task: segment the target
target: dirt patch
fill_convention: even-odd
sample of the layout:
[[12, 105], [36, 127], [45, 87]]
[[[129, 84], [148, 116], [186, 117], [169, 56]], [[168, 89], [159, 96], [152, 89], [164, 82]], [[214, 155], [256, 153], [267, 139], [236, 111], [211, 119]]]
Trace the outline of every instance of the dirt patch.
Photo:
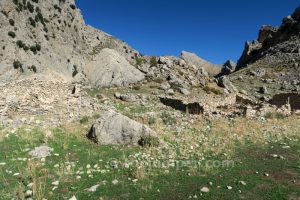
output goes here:
[[256, 174], [256, 171], [254, 170], [244, 170], [240, 171], [240, 174], [243, 175], [251, 175]]
[[276, 180], [294, 180], [297, 176], [298, 175], [290, 170], [285, 170], [287, 171], [278, 171], [271, 174], [270, 175], [268, 178]]

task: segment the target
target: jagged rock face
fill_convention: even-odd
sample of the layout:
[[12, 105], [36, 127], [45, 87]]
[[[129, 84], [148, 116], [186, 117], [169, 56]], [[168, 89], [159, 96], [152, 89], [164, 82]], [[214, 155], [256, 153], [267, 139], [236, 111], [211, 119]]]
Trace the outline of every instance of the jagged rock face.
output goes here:
[[137, 69], [133, 66], [123, 57], [116, 51], [111, 49], [106, 48], [101, 50], [99, 54], [97, 54], [91, 62], [85, 66], [85, 71], [88, 79], [93, 86], [101, 87], [120, 86], [127, 86], [132, 83], [135, 83], [144, 79], [145, 78], [144, 74]]
[[138, 145], [144, 140], [150, 138], [156, 137], [158, 135], [154, 131], [147, 126], [139, 123], [127, 117], [112, 110], [109, 110], [103, 113], [102, 112], [102, 117], [97, 120], [93, 125], [90, 131], [87, 135], [87, 137], [99, 144], [108, 145], [108, 144], [121, 145]]
[[136, 58], [140, 56], [139, 52], [133, 49], [124, 42], [90, 26], [86, 26], [80, 11], [76, 6], [74, 0], [60, 0], [46, 1], [38, 0], [34, 1], [24, 0], [2, 0], [0, 3], [0, 26], [1, 30], [0, 37], [0, 81], [5, 82], [16, 79], [21, 79], [25, 76], [33, 76], [35, 73], [41, 75], [45, 79], [59, 79], [67, 81], [85, 82], [85, 66], [105, 48], [113, 49], [130, 62], [134, 63]]
[[[260, 29], [258, 40], [251, 42], [247, 42], [243, 53], [241, 57], [238, 62], [237, 70], [238, 70], [244, 67], [248, 64], [254, 63], [256, 61], [264, 57], [274, 56], [273, 59], [284, 60], [282, 61], [288, 62], [293, 59], [299, 60], [300, 56], [299, 54], [300, 44], [299, 35], [300, 37], [300, 7], [298, 7], [292, 15], [287, 17], [283, 19], [282, 25], [278, 28], [270, 26], [264, 26]], [[286, 57], [285, 54], [293, 54], [292, 57]]]
[[196, 54], [184, 51], [182, 51], [181, 56], [181, 57], [188, 65], [193, 66], [193, 65], [197, 67], [198, 68], [204, 68], [206, 72], [207, 71], [210, 76], [214, 76], [220, 73], [221, 68], [217, 65], [211, 63], [197, 56]]
[[[21, 75], [32, 75], [35, 71], [39, 73], [43, 73], [50, 77], [57, 77], [57, 73], [64, 79], [68, 80], [72, 78], [72, 74], [75, 75], [73, 71], [80, 71], [80, 67], [84, 64], [84, 53], [87, 48], [85, 43], [84, 28], [84, 22], [80, 11], [76, 8], [74, 0], [69, 0], [39, 1], [36, 3], [32, 1], [14, 0], [2, 0], [0, 3], [0, 14], [1, 40], [0, 44], [1, 48], [0, 53], [0, 80], [7, 80], [15, 79]], [[18, 61], [19, 65], [14, 65], [14, 61]]]
[[217, 75], [217, 77], [221, 77], [222, 76], [227, 75], [235, 71], [236, 67], [236, 63], [232, 62], [234, 61], [229, 60], [224, 63], [222, 68], [220, 74]]
[[87, 37], [86, 40], [87, 45], [89, 49], [89, 54], [93, 56], [94, 55], [98, 54], [102, 49], [106, 48], [113, 49], [116, 51], [127, 60], [132, 64], [135, 64], [136, 60], [136, 58], [140, 57], [140, 53], [136, 50], [131, 47], [126, 43], [102, 31], [90, 26], [85, 26], [85, 33]]

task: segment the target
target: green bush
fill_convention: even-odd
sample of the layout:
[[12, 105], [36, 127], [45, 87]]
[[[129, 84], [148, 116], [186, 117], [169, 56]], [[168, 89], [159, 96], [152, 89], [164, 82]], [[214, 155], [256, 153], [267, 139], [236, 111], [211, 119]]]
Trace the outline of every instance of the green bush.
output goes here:
[[59, 13], [61, 13], [61, 9], [56, 3], [54, 6], [54, 10], [55, 9], [59, 11]]
[[37, 72], [37, 69], [35, 65], [32, 65], [30, 69], [35, 73]]
[[13, 19], [9, 19], [9, 23], [12, 27], [13, 26], [15, 25], [15, 21]]
[[133, 89], [138, 91], [139, 90], [142, 88], [138, 85], [136, 85], [132, 87], [134, 88]]
[[29, 12], [33, 13], [34, 11], [34, 6], [29, 2], [27, 2], [27, 8], [29, 11]]
[[154, 56], [150, 58], [150, 65], [153, 66], [157, 66], [158, 62], [157, 63], [156, 56], [155, 58]]
[[16, 36], [15, 32], [11, 31], [9, 31], [8, 34], [10, 37], [15, 38]]
[[164, 82], [163, 78], [155, 78], [153, 81], [160, 84]]
[[31, 26], [36, 27], [36, 23], [34, 19], [31, 17], [29, 17], [29, 22]]
[[40, 44], [36, 44], [36, 49], [37, 51], [41, 51], [41, 45]]
[[28, 51], [29, 49], [29, 47], [28, 46], [24, 44], [23, 49], [24, 51]]
[[31, 46], [30, 49], [34, 54], [37, 54], [37, 50], [36, 46]]
[[209, 94], [213, 93], [217, 95], [219, 95], [223, 94], [223, 91], [221, 89], [213, 88], [215, 87], [206, 86], [202, 89], [207, 93]]
[[89, 122], [89, 118], [86, 116], [84, 116], [81, 120], [80, 118], [80, 122], [79, 120], [80, 124], [84, 124], [88, 122]]
[[153, 137], [147, 136], [149, 137], [142, 137], [138, 142], [139, 145], [143, 147], [155, 147], [159, 146], [159, 142], [160, 143], [158, 138], [154, 137]]
[[22, 63], [21, 62], [17, 60], [18, 61], [14, 61], [13, 65], [14, 69], [18, 69], [22, 72], [24, 72]]
[[283, 113], [277, 112], [268, 112], [265, 117], [268, 119], [284, 119], [286, 117]]
[[136, 64], [136, 66], [140, 66], [144, 63], [146, 62], [144, 58], [142, 57], [137, 58], [139, 57], [135, 58]]
[[24, 48], [25, 44], [20, 40], [19, 39], [16, 43], [19, 48]]
[[38, 0], [32, 0], [32, 2], [37, 3], [38, 3]]
[[18, 0], [13, 0], [13, 3], [16, 5], [18, 5], [19, 1], [18, 3]]

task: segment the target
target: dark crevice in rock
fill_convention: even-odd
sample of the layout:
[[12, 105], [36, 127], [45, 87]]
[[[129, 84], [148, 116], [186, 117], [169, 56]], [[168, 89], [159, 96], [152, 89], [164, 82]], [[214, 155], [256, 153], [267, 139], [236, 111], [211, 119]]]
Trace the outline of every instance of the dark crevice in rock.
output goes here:
[[167, 106], [174, 108], [172, 109], [180, 110], [180, 111], [195, 115], [198, 115], [203, 114], [204, 110], [204, 109], [200, 104], [196, 102], [192, 103], [187, 103], [185, 104], [182, 100], [167, 98], [160, 97], [160, 102]]
[[280, 94], [276, 94], [269, 102], [269, 103], [278, 107], [280, 107], [287, 104], [288, 103], [290, 104], [292, 111], [299, 110], [300, 110], [300, 94], [296, 93], [284, 93]]

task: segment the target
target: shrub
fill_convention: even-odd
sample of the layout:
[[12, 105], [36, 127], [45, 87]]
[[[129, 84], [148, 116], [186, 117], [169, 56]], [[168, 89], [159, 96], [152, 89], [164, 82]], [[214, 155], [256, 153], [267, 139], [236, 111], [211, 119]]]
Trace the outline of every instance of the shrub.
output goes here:
[[24, 51], [28, 51], [29, 49], [29, 47], [24, 44], [23, 49]]
[[158, 78], [160, 77], [156, 78], [153, 80], [153, 81], [160, 84], [164, 82], [163, 78]]
[[8, 34], [10, 37], [15, 38], [16, 36], [15, 32], [11, 31], [9, 31]]
[[37, 69], [35, 65], [32, 65], [30, 69], [35, 73], [37, 72]]
[[84, 116], [81, 120], [80, 118], [80, 122], [79, 120], [80, 124], [84, 124], [88, 122], [89, 122], [89, 118], [86, 116]]
[[30, 49], [35, 55], [37, 53], [37, 49], [36, 46], [31, 46]]
[[32, 2], [37, 3], [38, 3], [38, 0], [32, 0]]
[[268, 119], [284, 119], [286, 117], [283, 113], [277, 112], [268, 112], [265, 117]]
[[150, 65], [153, 66], [157, 66], [158, 62], [157, 64], [156, 56], [155, 58], [154, 56], [150, 58]]
[[12, 27], [13, 26], [15, 25], [15, 21], [13, 19], [9, 19], [9, 23]]
[[139, 145], [143, 147], [155, 147], [159, 146], [159, 139], [155, 137], [151, 137], [150, 136], [146, 137], [142, 137], [138, 142]]
[[156, 122], [156, 118], [154, 117], [150, 117], [148, 121], [148, 124], [151, 125], [155, 124]]
[[206, 86], [202, 89], [207, 93], [209, 94], [213, 93], [217, 95], [219, 95], [223, 94], [223, 91], [221, 89], [213, 88], [215, 87]]
[[41, 51], [41, 45], [40, 44], [36, 44], [36, 49], [37, 51]]
[[19, 48], [24, 48], [25, 44], [20, 40], [19, 39], [16, 43]]
[[38, 22], [39, 21], [43, 24], [44, 24], [44, 20], [43, 16], [39, 11], [35, 17], [35, 21]]
[[132, 87], [134, 88], [132, 89], [136, 90], [140, 90], [142, 88], [138, 85], [136, 85]]
[[138, 58], [135, 58], [136, 64], [138, 66], [143, 65], [141, 64], [145, 63], [145, 59], [142, 57]]
[[58, 10], [61, 14], [61, 9], [56, 3], [54, 6], [54, 9]]
[[18, 61], [14, 61], [13, 65], [14, 69], [18, 69], [22, 71], [20, 72], [24, 72], [22, 63], [21, 62], [17, 60]]
[[18, 0], [13, 0], [13, 3], [16, 5], [18, 5], [19, 1], [18, 3]]
[[34, 11], [34, 6], [29, 2], [27, 2], [27, 8], [29, 11], [29, 12], [33, 13]]
[[36, 27], [36, 23], [34, 19], [31, 17], [29, 17], [29, 22], [31, 26]]
[[44, 32], [48, 33], [48, 29], [49, 28], [45, 27], [43, 28]]

